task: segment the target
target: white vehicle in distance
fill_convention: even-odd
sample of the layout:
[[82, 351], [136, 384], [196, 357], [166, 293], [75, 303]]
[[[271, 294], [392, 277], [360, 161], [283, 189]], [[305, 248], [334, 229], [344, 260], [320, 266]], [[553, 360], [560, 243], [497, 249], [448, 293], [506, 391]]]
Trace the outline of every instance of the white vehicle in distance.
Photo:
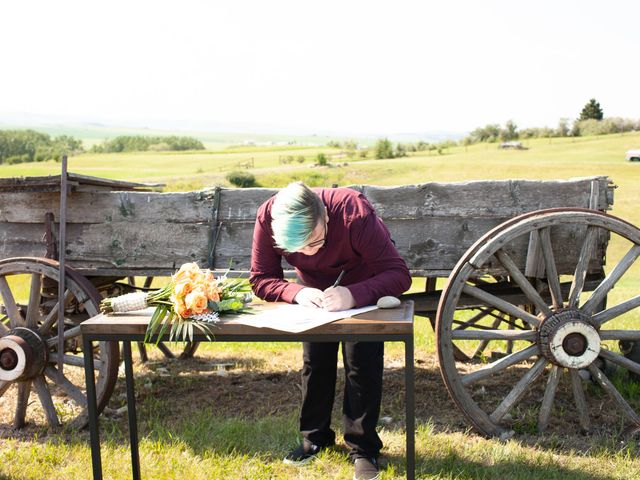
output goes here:
[[626, 153], [626, 160], [629, 161], [640, 161], [640, 150], [628, 150]]

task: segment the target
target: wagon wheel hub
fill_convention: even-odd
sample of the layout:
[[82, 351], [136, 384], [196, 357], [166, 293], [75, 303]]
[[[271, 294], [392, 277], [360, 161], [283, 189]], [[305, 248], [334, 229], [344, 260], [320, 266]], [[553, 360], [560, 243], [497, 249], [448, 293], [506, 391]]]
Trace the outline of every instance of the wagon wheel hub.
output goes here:
[[17, 327], [9, 332], [6, 336], [0, 338], [0, 380], [5, 381], [21, 381], [32, 378], [42, 373], [46, 365], [48, 352], [45, 343], [41, 337], [33, 331], [27, 328], [21, 327]]
[[562, 367], [577, 369], [587, 368], [600, 354], [600, 337], [589, 316], [576, 309], [567, 309], [558, 312], [545, 319], [539, 329], [539, 342], [542, 353], [551, 362]]

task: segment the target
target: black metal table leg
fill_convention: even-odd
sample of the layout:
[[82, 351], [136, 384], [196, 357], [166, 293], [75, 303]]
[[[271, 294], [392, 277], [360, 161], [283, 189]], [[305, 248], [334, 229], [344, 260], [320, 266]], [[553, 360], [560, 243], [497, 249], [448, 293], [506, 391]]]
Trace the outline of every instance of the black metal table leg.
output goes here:
[[102, 473], [98, 419], [95, 380], [92, 342], [89, 336], [83, 334], [83, 345], [87, 401], [87, 405], [89, 424], [93, 476], [93, 480], [102, 480]]
[[405, 341], [405, 382], [406, 434], [406, 471], [407, 480], [414, 480], [415, 476], [415, 410], [414, 387], [414, 339], [412, 334]]
[[131, 343], [128, 341], [123, 341], [123, 348], [127, 396], [127, 408], [129, 424], [130, 443], [132, 470], [132, 478], [135, 480], [140, 480], [140, 466], [138, 445], [137, 422], [135, 402], [134, 384], [131, 349]]

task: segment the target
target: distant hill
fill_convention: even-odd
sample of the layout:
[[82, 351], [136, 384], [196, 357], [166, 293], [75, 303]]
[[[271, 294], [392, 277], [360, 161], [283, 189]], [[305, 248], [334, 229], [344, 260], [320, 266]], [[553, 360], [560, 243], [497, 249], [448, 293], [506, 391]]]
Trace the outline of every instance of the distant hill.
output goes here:
[[230, 125], [226, 132], [223, 125], [215, 125], [211, 129], [205, 128], [195, 130], [190, 129], [132, 127], [102, 124], [95, 122], [87, 122], [76, 119], [61, 119], [39, 115], [18, 115], [0, 114], [0, 129], [32, 129], [54, 136], [69, 135], [82, 140], [85, 147], [89, 147], [106, 139], [118, 136], [139, 135], [151, 136], [174, 135], [195, 137], [207, 145], [283, 145], [324, 146], [330, 141], [342, 141], [353, 138], [359, 145], [371, 146], [380, 138], [386, 137], [395, 142], [411, 143], [421, 141], [433, 143], [448, 139], [458, 140], [464, 136], [466, 132], [446, 132], [386, 133], [363, 135], [353, 135], [321, 132], [317, 134], [313, 132], [307, 134], [282, 132], [268, 133], [265, 126], [239, 125]]

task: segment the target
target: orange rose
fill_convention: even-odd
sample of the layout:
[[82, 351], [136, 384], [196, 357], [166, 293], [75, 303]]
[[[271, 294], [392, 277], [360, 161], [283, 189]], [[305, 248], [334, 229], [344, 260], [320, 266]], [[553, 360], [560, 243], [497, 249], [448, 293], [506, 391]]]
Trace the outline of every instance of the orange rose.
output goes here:
[[173, 294], [178, 298], [184, 298], [187, 294], [191, 292], [193, 288], [191, 283], [185, 282], [176, 283], [173, 289]]
[[220, 299], [220, 290], [215, 284], [211, 283], [205, 285], [205, 293], [207, 298], [212, 301], [219, 301]]
[[197, 288], [186, 295], [185, 299], [185, 303], [188, 309], [192, 311], [193, 313], [198, 314], [204, 313], [207, 309], [207, 297], [204, 292], [201, 288]]
[[173, 278], [176, 283], [182, 283], [186, 282], [190, 280], [194, 280], [196, 277], [202, 273], [196, 263], [192, 262], [190, 263], [186, 263], [182, 265], [177, 273], [173, 275]]
[[178, 300], [175, 304], [176, 311], [180, 317], [184, 318], [188, 318], [192, 313], [186, 306], [184, 302]]

